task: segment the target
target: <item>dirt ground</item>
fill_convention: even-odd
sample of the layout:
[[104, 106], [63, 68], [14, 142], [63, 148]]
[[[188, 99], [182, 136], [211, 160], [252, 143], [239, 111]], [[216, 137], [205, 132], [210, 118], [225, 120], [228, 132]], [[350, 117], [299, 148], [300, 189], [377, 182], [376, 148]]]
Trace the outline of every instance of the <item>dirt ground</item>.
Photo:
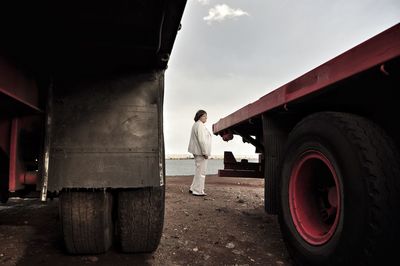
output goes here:
[[27, 199], [11, 198], [7, 204], [0, 206], [0, 265], [8, 266], [17, 265], [161, 265], [293, 265], [282, 241], [276, 216], [267, 215], [264, 211], [263, 179], [223, 178], [215, 176], [206, 176], [206, 197], [195, 197], [188, 193], [188, 187], [193, 177], [187, 176], [180, 177], [167, 177], [166, 198], [166, 208], [164, 230], [160, 245], [154, 254], [126, 254], [119, 252], [118, 248], [113, 247], [105, 254], [86, 256], [67, 255], [64, 251], [58, 216], [58, 199], [50, 200], [44, 204], [37, 199]]

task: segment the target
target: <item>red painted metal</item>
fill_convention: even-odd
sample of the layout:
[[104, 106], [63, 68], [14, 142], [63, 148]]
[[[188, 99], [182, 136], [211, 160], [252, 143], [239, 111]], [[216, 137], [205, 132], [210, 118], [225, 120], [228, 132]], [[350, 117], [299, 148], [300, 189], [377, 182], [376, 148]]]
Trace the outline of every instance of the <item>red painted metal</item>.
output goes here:
[[340, 55], [320, 66], [264, 96], [258, 100], [244, 107], [224, 118], [220, 119], [217, 123], [213, 124], [213, 130], [214, 134], [224, 134], [224, 131], [232, 126], [239, 124], [253, 117], [257, 116], [274, 108], [278, 107], [317, 91], [322, 90], [328, 86], [371, 68], [379, 65], [389, 60], [400, 56], [400, 23], [383, 32]]
[[38, 172], [34, 171], [30, 171], [28, 172], [22, 173], [20, 176], [20, 180], [18, 181], [22, 184], [27, 185], [34, 185], [38, 184]]
[[25, 77], [19, 70], [12, 65], [7, 62], [4, 58], [0, 57], [0, 95], [3, 94], [15, 100], [36, 111], [40, 111], [38, 104], [38, 89], [34, 81]]
[[229, 132], [224, 132], [222, 135], [222, 137], [224, 141], [228, 141], [233, 139], [233, 133]]
[[[289, 206], [293, 222], [300, 236], [307, 242], [312, 245], [322, 245], [328, 242], [337, 228], [340, 216], [341, 201], [340, 192], [340, 185], [338, 177], [334, 168], [330, 162], [323, 154], [318, 151], [310, 150], [300, 156], [299, 160], [295, 164], [292, 170], [289, 182]], [[327, 171], [321, 171], [321, 167], [325, 167]]]
[[12, 120], [11, 128], [10, 149], [10, 162], [9, 183], [9, 191], [13, 192], [17, 190], [20, 186], [19, 177], [21, 174], [20, 168], [20, 164], [18, 158], [18, 138], [19, 124], [19, 120], [20, 119], [16, 118]]
[[20, 119], [16, 118], [12, 120], [11, 130], [10, 151], [9, 179], [9, 191], [14, 192], [18, 190], [24, 188], [20, 181], [20, 176], [25, 174], [25, 170], [22, 168], [23, 164], [20, 158], [19, 153], [19, 134], [21, 126]]
[[9, 154], [10, 161], [9, 162], [9, 191], [14, 192], [18, 190], [23, 189], [25, 184], [36, 184], [38, 180], [34, 159], [37, 163], [38, 158], [32, 156], [39, 156], [39, 151], [36, 144], [40, 141], [34, 133], [40, 130], [41, 118], [39, 115], [32, 115], [13, 119], [11, 124]]

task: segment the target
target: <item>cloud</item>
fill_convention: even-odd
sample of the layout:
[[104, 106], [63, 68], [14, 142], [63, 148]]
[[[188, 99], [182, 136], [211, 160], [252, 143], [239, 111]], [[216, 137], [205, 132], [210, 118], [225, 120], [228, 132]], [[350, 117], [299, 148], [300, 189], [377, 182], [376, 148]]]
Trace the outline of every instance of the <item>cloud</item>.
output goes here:
[[230, 19], [246, 15], [250, 15], [246, 12], [240, 9], [234, 9], [225, 4], [221, 4], [223, 5], [217, 5], [209, 10], [208, 16], [207, 16], [203, 18], [209, 24], [213, 24], [211, 23], [215, 21], [220, 22], [226, 19]]
[[208, 5], [210, 2], [210, 0], [196, 0], [202, 5]]

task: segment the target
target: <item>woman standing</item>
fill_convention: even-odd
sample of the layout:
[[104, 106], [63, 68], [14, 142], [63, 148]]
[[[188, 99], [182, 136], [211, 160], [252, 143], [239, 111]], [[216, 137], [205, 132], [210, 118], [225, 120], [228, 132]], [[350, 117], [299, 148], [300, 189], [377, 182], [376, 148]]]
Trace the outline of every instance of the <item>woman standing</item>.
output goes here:
[[192, 127], [190, 140], [189, 144], [188, 151], [194, 155], [195, 163], [195, 174], [192, 183], [190, 187], [189, 192], [196, 196], [206, 196], [204, 189], [206, 172], [207, 164], [207, 160], [210, 155], [211, 151], [211, 135], [207, 128], [206, 128], [204, 124], [207, 120], [207, 113], [203, 110], [198, 110], [194, 118], [195, 122]]

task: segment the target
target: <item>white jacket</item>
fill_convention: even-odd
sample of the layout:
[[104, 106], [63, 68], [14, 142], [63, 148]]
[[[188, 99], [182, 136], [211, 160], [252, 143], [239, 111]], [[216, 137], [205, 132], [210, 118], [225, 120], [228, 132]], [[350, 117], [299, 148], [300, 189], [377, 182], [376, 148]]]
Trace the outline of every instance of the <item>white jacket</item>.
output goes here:
[[188, 152], [192, 153], [194, 155], [205, 155], [210, 156], [211, 152], [211, 135], [207, 128], [205, 127], [204, 123], [199, 120], [198, 121], [194, 123], [192, 127], [190, 140], [188, 148]]

